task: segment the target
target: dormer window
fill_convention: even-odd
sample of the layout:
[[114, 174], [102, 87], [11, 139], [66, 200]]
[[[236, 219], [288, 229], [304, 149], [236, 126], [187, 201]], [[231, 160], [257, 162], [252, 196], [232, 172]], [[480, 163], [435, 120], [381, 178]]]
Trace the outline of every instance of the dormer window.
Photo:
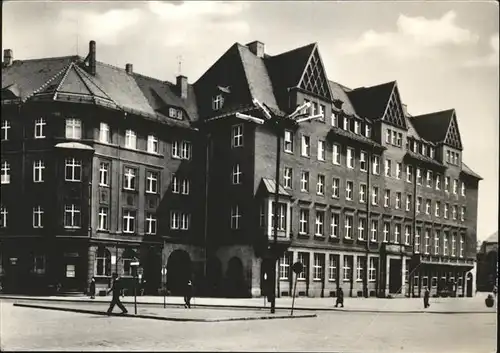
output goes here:
[[354, 133], [359, 135], [360, 133], [361, 125], [359, 121], [355, 120], [354, 123]]
[[182, 120], [183, 115], [182, 110], [181, 110], [174, 108], [169, 108], [169, 117], [172, 118], [179, 120]]
[[222, 94], [218, 94], [212, 98], [212, 109], [215, 111], [220, 110], [223, 106], [224, 102], [224, 98]]
[[365, 137], [370, 138], [371, 138], [371, 126], [367, 124], [365, 126]]

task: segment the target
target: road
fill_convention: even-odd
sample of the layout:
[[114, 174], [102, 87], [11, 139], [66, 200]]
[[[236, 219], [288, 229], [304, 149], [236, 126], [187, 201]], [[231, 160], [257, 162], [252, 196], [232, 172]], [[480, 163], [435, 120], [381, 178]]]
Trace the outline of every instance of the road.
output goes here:
[[[190, 351], [203, 350], [226, 351], [324, 351], [361, 352], [446, 352], [483, 353], [496, 351], [496, 313], [462, 314], [351, 313], [343, 312], [318, 312], [318, 318], [209, 323], [168, 322], [144, 319], [99, 316], [95, 315], [14, 307], [11, 301], [0, 301], [0, 349], [8, 351], [17, 350], [116, 351], [138, 350], [149, 351]], [[210, 310], [194, 308], [190, 310]]]

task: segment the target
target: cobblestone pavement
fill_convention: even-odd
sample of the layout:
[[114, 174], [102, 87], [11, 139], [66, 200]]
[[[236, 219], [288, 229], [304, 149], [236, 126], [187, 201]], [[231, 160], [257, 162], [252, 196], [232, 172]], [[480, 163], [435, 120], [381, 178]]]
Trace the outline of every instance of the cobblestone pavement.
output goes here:
[[137, 350], [156, 351], [168, 350], [173, 351], [203, 350], [226, 351], [324, 351], [361, 352], [417, 352], [483, 353], [496, 351], [496, 314], [456, 314], [444, 315], [393, 313], [318, 312], [318, 317], [309, 319], [249, 321], [208, 323], [174, 322], [135, 319], [124, 317], [111, 317], [86, 314], [14, 307], [11, 301], [1, 300], [0, 305], [0, 341], [2, 350], [54, 350], [99, 351]]

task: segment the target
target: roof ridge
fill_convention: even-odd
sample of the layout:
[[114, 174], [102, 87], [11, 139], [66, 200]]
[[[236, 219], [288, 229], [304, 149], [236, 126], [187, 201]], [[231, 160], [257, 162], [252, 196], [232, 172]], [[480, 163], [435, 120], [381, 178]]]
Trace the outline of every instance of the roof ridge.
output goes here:
[[370, 89], [386, 85], [391, 84], [396, 84], [397, 82], [397, 80], [391, 80], [393, 81], [389, 81], [382, 83], [371, 86], [367, 86], [357, 87], [353, 89], [350, 90], [352, 91], [367, 89]]
[[73, 58], [74, 59], [82, 59], [84, 58], [78, 55], [66, 55], [66, 56], [46, 57], [42, 58], [24, 59], [17, 59], [13, 61], [13, 63], [20, 62], [24, 62], [31, 61], [29, 62], [38, 61], [47, 61], [61, 59]]
[[317, 42], [313, 42], [306, 45], [289, 50], [276, 55], [270, 55], [270, 58], [275, 58], [283, 55], [292, 53], [296, 51], [298, 51], [302, 49], [305, 49], [306, 47], [313, 46], [313, 48], [316, 44], [317, 46]]
[[416, 115], [410, 116], [413, 118], [415, 118], [427, 116], [438, 114], [446, 112], [451, 112], [455, 111], [455, 108], [448, 108], [450, 109], [445, 109], [433, 112], [431, 112], [423, 114]]
[[92, 91], [92, 90], [85, 81], [82, 76], [83, 75], [86, 79], [90, 81], [90, 83], [94, 85], [104, 96], [116, 105], [118, 106], [117, 102], [112, 99], [105, 91], [105, 90], [100, 87], [85, 70], [77, 65], [74, 65], [76, 69], [76, 71], [91, 94], [91, 95], [95, 96], [95, 95]]
[[34, 95], [38, 93], [43, 89], [47, 87], [50, 82], [51, 82], [61, 75], [61, 74], [66, 72], [73, 63], [73, 61], [71, 61], [71, 62], [49, 79], [37, 89], [33, 91], [30, 95], [29, 95], [24, 99], [26, 100], [30, 98]]

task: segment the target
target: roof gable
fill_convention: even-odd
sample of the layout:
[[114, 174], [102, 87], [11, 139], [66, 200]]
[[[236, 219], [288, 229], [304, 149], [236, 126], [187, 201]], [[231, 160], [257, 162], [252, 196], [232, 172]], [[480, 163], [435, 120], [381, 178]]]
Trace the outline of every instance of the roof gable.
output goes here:
[[333, 81], [329, 81], [330, 90], [332, 94], [332, 99], [335, 100], [339, 100], [343, 103], [341, 108], [344, 112], [345, 114], [350, 115], [356, 115], [356, 112], [347, 94], [348, 90], [345, 87], [338, 83]]
[[452, 117], [451, 119], [446, 133], [446, 137], [445, 138], [444, 143], [457, 149], [462, 150], [462, 144], [457, 122], [456, 113], [454, 109], [453, 112]]
[[403, 108], [402, 105], [397, 84], [398, 83], [394, 82], [393, 88], [382, 119], [384, 121], [391, 124], [404, 129], [407, 129], [407, 126]]
[[375, 86], [357, 88], [347, 92], [347, 94], [353, 105], [358, 115], [374, 120], [382, 119], [384, 115], [395, 84], [395, 81], [390, 82]]
[[420, 136], [426, 140], [432, 142], [436, 143], [443, 142], [446, 136], [454, 110], [446, 110], [417, 116], [413, 116], [410, 120]]
[[320, 56], [317, 44], [315, 44], [304, 71], [298, 84], [300, 88], [313, 93], [318, 96], [323, 97], [329, 100], [332, 100], [332, 96], [329, 85], [324, 66]]

